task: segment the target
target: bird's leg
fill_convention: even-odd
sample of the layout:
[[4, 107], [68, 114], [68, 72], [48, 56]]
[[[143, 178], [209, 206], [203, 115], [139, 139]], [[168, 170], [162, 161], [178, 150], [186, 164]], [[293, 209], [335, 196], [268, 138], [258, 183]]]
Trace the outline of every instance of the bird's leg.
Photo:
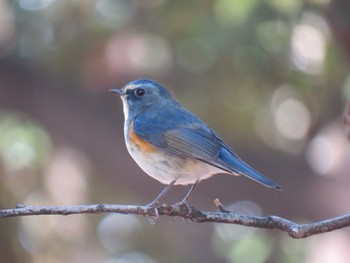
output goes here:
[[191, 211], [190, 204], [189, 206], [188, 200], [193, 191], [199, 182], [199, 180], [197, 180], [191, 187], [189, 191], [183, 199], [183, 200], [175, 204], [177, 206], [185, 205], [187, 207], [188, 211]]
[[158, 223], [159, 217], [159, 212], [157, 207], [159, 204], [159, 200], [168, 192], [171, 187], [175, 184], [176, 180], [170, 182], [161, 192], [152, 202], [146, 205], [146, 207], [148, 207], [153, 208], [155, 213], [155, 217], [146, 216], [152, 225]]
[[176, 180], [175, 180], [171, 182], [162, 190], [162, 191], [152, 202], [145, 206], [151, 207], [155, 207], [159, 204], [159, 200], [168, 192], [171, 187], [175, 184]]
[[186, 195], [181, 202], [186, 203], [188, 203], [188, 200], [189, 198], [196, 186], [199, 182], [199, 180], [197, 180], [191, 187], [189, 191]]

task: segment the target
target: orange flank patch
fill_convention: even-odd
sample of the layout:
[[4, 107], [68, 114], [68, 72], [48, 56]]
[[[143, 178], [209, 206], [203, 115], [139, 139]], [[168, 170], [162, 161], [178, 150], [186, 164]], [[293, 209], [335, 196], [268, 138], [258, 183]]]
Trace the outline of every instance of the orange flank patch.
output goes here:
[[129, 133], [129, 137], [130, 143], [131, 143], [139, 149], [144, 152], [153, 152], [156, 150], [154, 146], [153, 146], [149, 143], [143, 140], [138, 136], [135, 134], [133, 126], [133, 122], [130, 126]]

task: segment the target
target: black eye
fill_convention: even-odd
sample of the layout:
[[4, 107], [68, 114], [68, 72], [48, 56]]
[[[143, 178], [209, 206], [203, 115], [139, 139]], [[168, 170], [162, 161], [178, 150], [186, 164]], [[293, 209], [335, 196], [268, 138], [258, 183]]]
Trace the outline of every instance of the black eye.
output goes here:
[[145, 94], [145, 90], [141, 88], [137, 88], [135, 91], [135, 94], [140, 97], [141, 97]]

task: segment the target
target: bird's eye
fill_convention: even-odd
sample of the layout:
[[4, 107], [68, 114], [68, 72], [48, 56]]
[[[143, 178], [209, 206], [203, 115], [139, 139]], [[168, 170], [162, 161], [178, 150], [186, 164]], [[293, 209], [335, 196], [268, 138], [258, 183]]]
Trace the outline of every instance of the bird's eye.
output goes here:
[[139, 88], [135, 90], [135, 94], [139, 97], [141, 97], [145, 94], [145, 90], [141, 88]]

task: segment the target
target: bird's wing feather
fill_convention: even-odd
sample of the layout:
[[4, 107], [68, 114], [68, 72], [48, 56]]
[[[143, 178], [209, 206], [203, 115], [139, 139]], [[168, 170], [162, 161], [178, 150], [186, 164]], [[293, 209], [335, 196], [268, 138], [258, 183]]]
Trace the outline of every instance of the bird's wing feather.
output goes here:
[[213, 161], [218, 157], [221, 147], [220, 143], [216, 139], [215, 137], [206, 131], [200, 128], [179, 128], [177, 129], [173, 129], [165, 132], [161, 135], [166, 143], [165, 145], [166, 149], [187, 158], [194, 158], [202, 160], [209, 163]]
[[188, 158], [194, 158], [216, 167], [225, 171], [229, 173], [238, 174], [239, 172], [231, 166], [226, 163], [222, 161], [221, 156], [222, 150], [224, 146], [220, 140], [209, 130], [198, 128], [195, 129], [181, 128], [182, 129], [170, 130], [162, 135], [166, 142], [166, 149], [179, 155]]

